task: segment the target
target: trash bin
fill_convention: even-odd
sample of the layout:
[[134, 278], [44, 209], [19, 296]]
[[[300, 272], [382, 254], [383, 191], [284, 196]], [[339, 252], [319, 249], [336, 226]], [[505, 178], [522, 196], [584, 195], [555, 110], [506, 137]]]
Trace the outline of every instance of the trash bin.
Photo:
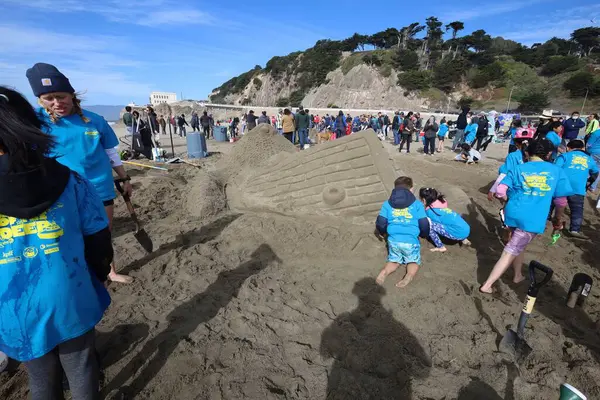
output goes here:
[[214, 126], [213, 132], [214, 138], [217, 142], [225, 142], [228, 140], [227, 135], [227, 127], [225, 126]]
[[197, 132], [187, 133], [187, 142], [188, 158], [193, 159], [203, 158], [208, 156], [208, 154], [205, 137], [202, 133]]

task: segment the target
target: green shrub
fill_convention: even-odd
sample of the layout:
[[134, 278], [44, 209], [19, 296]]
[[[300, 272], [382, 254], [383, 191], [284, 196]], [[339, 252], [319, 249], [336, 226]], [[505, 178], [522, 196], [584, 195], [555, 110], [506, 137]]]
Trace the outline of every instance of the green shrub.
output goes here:
[[461, 58], [458, 58], [454, 60], [450, 58], [446, 58], [446, 59], [438, 63], [433, 69], [432, 87], [433, 86], [443, 91], [448, 92], [452, 90], [455, 86], [457, 84], [461, 82], [462, 77], [468, 69], [468, 65], [467, 61]]
[[550, 104], [547, 93], [542, 92], [534, 92], [515, 98], [520, 102], [518, 109], [522, 112], [528, 112], [537, 113], [542, 111], [546, 107]]
[[341, 70], [344, 75], [345, 75], [351, 70], [355, 67], [362, 64], [363, 62], [363, 57], [359, 54], [351, 54], [351, 55], [345, 58], [341, 63]]
[[288, 106], [290, 102], [288, 97], [280, 97], [276, 102], [276, 107], [286, 107]]
[[578, 57], [572, 56], [551, 56], [548, 61], [543, 67], [540, 73], [545, 76], [551, 76], [566, 72], [572, 71], [576, 70], [579, 66], [579, 61]]
[[431, 75], [430, 71], [410, 71], [398, 74], [398, 84], [406, 89], [411, 91], [418, 90], [425, 90], [431, 86]]
[[591, 92], [587, 94], [592, 96], [596, 95], [594, 88], [596, 87], [595, 83], [594, 75], [588, 72], [580, 72], [575, 74], [565, 81], [562, 87], [570, 92], [571, 97], [584, 97], [586, 93], [589, 89]]
[[255, 87], [259, 90], [261, 89], [263, 83], [262, 80], [257, 77], [256, 76], [253, 80], [253, 83]]
[[299, 89], [292, 92], [289, 97], [289, 105], [293, 107], [297, 107], [301, 106], [305, 95], [303, 89]]
[[329, 103], [327, 106], [327, 108], [340, 108], [334, 103]]
[[462, 96], [457, 102], [457, 106], [462, 109], [464, 107], [472, 107], [470, 106], [474, 103], [474, 99], [472, 97], [466, 96]]
[[403, 71], [408, 71], [417, 70], [419, 66], [419, 59], [417, 54], [415, 51], [402, 49], [394, 53], [393, 60], [393, 66], [402, 70]]

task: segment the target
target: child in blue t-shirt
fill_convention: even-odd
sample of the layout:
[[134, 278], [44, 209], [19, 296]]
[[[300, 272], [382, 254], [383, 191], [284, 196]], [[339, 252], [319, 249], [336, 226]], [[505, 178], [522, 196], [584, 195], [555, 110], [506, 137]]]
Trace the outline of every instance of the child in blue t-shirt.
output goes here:
[[407, 271], [403, 279], [395, 285], [400, 288], [407, 286], [412, 280], [418, 271], [421, 261], [419, 236], [426, 237], [429, 233], [429, 224], [423, 204], [415, 198], [412, 192], [413, 182], [410, 177], [399, 177], [395, 182], [395, 187], [389, 200], [383, 204], [376, 222], [376, 234], [380, 237], [387, 237], [388, 251], [388, 262], [377, 277], [377, 283], [383, 284], [387, 276], [392, 273], [402, 264], [407, 264]]
[[509, 171], [513, 169], [518, 165], [524, 164], [525, 158], [525, 154], [524, 149], [526, 149], [529, 143], [533, 139], [533, 134], [527, 130], [519, 127], [513, 137], [513, 146], [515, 146], [515, 150], [509, 153], [506, 158], [504, 163], [499, 168], [499, 175], [496, 181], [491, 188], [488, 194], [488, 200], [493, 202], [493, 197], [496, 192], [497, 187]]
[[567, 145], [567, 152], [559, 155], [555, 162], [556, 165], [562, 168], [570, 183], [573, 189], [574, 194], [566, 198], [571, 212], [569, 233], [572, 237], [586, 239], [586, 236], [581, 231], [581, 227], [583, 220], [585, 194], [588, 188], [597, 179], [599, 171], [595, 161], [584, 151], [585, 143], [581, 140], [572, 140]]
[[468, 145], [472, 146], [474, 141], [475, 141], [477, 132], [479, 126], [478, 123], [478, 119], [477, 117], [473, 117], [471, 121], [467, 126], [465, 129], [465, 143], [470, 144]]
[[436, 247], [430, 250], [433, 252], [446, 252], [447, 250], [440, 238], [440, 235], [451, 240], [460, 242], [464, 245], [470, 245], [470, 241], [467, 239], [470, 233], [470, 227], [466, 221], [458, 214], [449, 208], [445, 197], [435, 189], [431, 188], [421, 188], [419, 192], [419, 196], [425, 207], [426, 214], [429, 219], [430, 226], [429, 237], [433, 242]]
[[102, 202], [91, 182], [48, 156], [55, 140], [41, 131], [42, 123], [27, 100], [15, 91], [0, 86], [0, 249], [0, 350], [10, 357], [24, 363], [28, 371], [31, 397], [35, 399], [62, 397], [62, 369], [67, 374], [73, 399], [99, 398], [99, 369], [94, 344], [94, 329], [102, 317], [110, 302], [110, 297], [102, 282], [106, 281], [113, 255], [109, 224]]
[[529, 161], [510, 170], [507, 175], [498, 186], [496, 196], [500, 198], [509, 197], [504, 211], [505, 219], [505, 225], [512, 229], [513, 233], [500, 258], [494, 267], [490, 275], [480, 289], [481, 293], [493, 293], [492, 286], [512, 264], [514, 269], [513, 283], [518, 283], [525, 279], [521, 271], [526, 247], [537, 235], [544, 232], [548, 215], [553, 202], [557, 209], [555, 227], [560, 224], [567, 201], [566, 197], [574, 194], [569, 181], [561, 168], [547, 161], [551, 158], [553, 146], [548, 140], [542, 139], [531, 143], [527, 150]]
[[449, 130], [449, 127], [447, 122], [445, 118], [442, 118], [437, 134], [438, 140], [438, 145], [437, 152], [443, 152], [444, 148], [444, 143], [445, 139], [448, 134]]

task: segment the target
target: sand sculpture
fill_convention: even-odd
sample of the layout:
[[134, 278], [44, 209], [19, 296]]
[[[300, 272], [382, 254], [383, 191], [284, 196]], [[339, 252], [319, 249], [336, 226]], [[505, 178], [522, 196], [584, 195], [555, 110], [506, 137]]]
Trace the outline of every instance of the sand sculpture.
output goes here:
[[[250, 132], [239, 144], [237, 158], [232, 154], [231, 160], [248, 160], [253, 165], [237, 164], [239, 173], [229, 176], [227, 195], [229, 206], [234, 209], [245, 210], [271, 210], [290, 215], [321, 215], [345, 218], [348, 223], [372, 223], [383, 202], [389, 198], [396, 174], [388, 154], [373, 131], [368, 130], [303, 151], [290, 154], [286, 151], [270, 151], [260, 154], [251, 140], [270, 142], [281, 138], [271, 126], [263, 125]], [[244, 153], [254, 153], [255, 157], [247, 158]]]

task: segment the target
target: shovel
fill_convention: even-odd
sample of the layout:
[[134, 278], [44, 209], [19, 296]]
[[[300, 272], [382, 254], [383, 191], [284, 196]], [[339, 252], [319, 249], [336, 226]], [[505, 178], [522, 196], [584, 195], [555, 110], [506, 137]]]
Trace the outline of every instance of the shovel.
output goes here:
[[152, 241], [145, 230], [143, 228], [138, 218], [129, 196], [125, 194], [121, 184], [126, 180], [120, 179], [116, 179], [114, 182], [117, 189], [122, 196], [125, 202], [128, 209], [130, 215], [132, 219], [135, 224], [136, 228], [134, 236], [139, 243], [146, 252], [152, 253], [153, 249], [153, 245]]
[[[531, 261], [528, 269], [531, 283], [529, 287], [525, 304], [519, 318], [517, 331], [509, 329], [499, 344], [499, 351], [513, 355], [516, 361], [520, 361], [524, 359], [531, 353], [532, 349], [526, 341], [524, 337], [524, 332], [527, 321], [533, 309], [540, 288], [549, 282], [552, 277], [553, 273], [552, 269], [536, 261]], [[535, 272], [536, 268], [546, 274], [541, 282], [537, 282]]]

